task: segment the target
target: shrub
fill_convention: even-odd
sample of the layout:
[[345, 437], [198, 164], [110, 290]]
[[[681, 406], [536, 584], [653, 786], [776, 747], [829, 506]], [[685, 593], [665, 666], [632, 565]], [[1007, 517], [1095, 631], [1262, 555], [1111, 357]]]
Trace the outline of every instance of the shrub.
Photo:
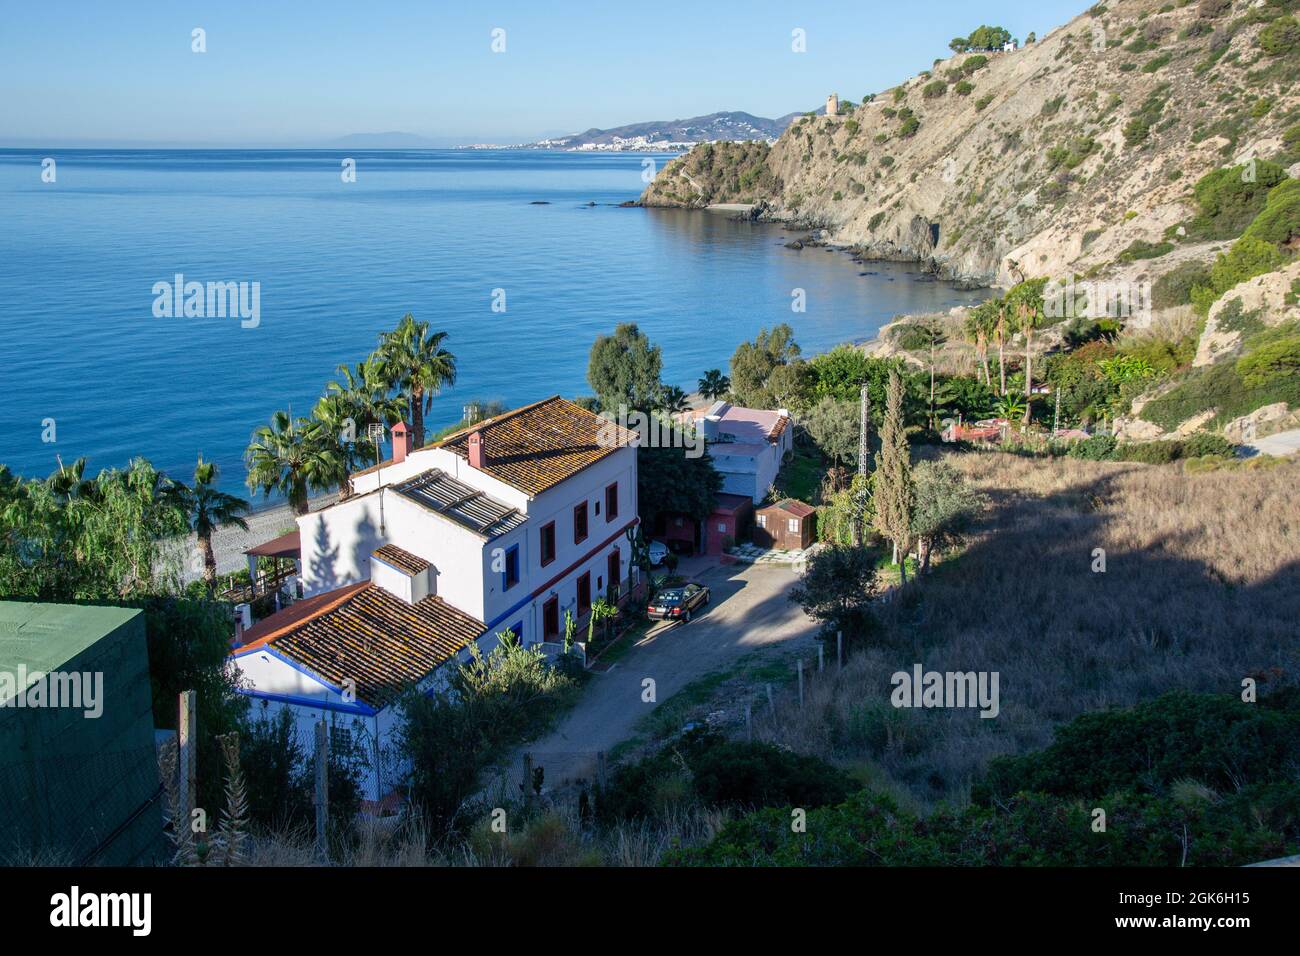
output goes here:
[[994, 98], [992, 94], [988, 94], [977, 99], [974, 104], [977, 111], [982, 111], [991, 103]]
[[901, 138], [910, 138], [919, 130], [920, 122], [918, 118], [913, 114], [909, 114], [901, 121], [898, 132]]
[[1244, 237], [1235, 242], [1227, 254], [1220, 254], [1211, 270], [1211, 278], [1214, 290], [1221, 295], [1238, 284], [1255, 276], [1274, 271], [1286, 261], [1286, 257], [1275, 245], [1262, 239]]
[[1113, 456], [1117, 446], [1117, 440], [1111, 435], [1096, 435], [1073, 444], [1067, 454], [1071, 458], [1094, 461], [1110, 460]]
[[1192, 300], [1192, 290], [1196, 285], [1210, 286], [1210, 270], [1205, 264], [1197, 262], [1185, 262], [1157, 278], [1152, 287], [1152, 303], [1154, 308], [1163, 309], [1190, 304]]
[[1168, 53], [1163, 53], [1147, 62], [1142, 68], [1142, 73], [1154, 73], [1169, 63], [1173, 59], [1172, 54]]
[[1300, 180], [1288, 179], [1275, 187], [1269, 192], [1264, 207], [1243, 234], [1243, 239], [1257, 239], [1277, 245], [1287, 245], [1300, 236]]
[[1264, 208], [1270, 191], [1287, 177], [1281, 166], [1267, 161], [1257, 160], [1254, 165], [1253, 176], [1248, 174], [1248, 168], [1243, 165], [1215, 170], [1202, 177], [1193, 188], [1193, 196], [1200, 211], [1187, 227], [1189, 237], [1203, 239], [1226, 239], [1239, 237]]
[[1196, 432], [1183, 441], [1182, 456], [1187, 459], [1202, 458], [1207, 456], [1224, 457], [1233, 457], [1235, 453], [1235, 446], [1220, 435], [1207, 432]]
[[710, 807], [758, 808], [763, 807], [819, 807], [843, 802], [857, 787], [853, 780], [837, 768], [816, 757], [797, 754], [766, 743], [732, 741], [715, 732], [695, 728], [655, 754], [616, 770], [605, 788], [596, 795], [596, 817], [606, 823], [654, 817], [665, 808], [665, 781], [680, 781], [687, 795]]
[[1288, 54], [1300, 48], [1300, 22], [1292, 16], [1284, 16], [1276, 19], [1261, 31], [1258, 40], [1260, 48], [1269, 56], [1278, 56]]
[[1175, 461], [1182, 456], [1182, 444], [1177, 441], [1168, 440], [1166, 441], [1154, 441], [1119, 445], [1115, 451], [1114, 460], [1152, 464], [1163, 464]]
[[1118, 261], [1127, 263], [1135, 261], [1158, 258], [1167, 254], [1175, 248], [1171, 242], [1152, 243], [1144, 240], [1136, 240], [1118, 255]]
[[936, 98], [945, 94], [947, 89], [947, 82], [941, 79], [938, 79], [926, 84], [922, 89], [923, 98], [930, 99]]
[[1249, 413], [1264, 405], [1281, 401], [1300, 406], [1300, 377], [1274, 381], [1264, 386], [1246, 385], [1234, 362], [1221, 362], [1212, 365], [1191, 370], [1173, 389], [1144, 404], [1139, 417], [1168, 429], [1174, 429], [1183, 422], [1208, 409], [1217, 410], [1211, 427]]
[[1290, 335], [1261, 346], [1237, 361], [1236, 366], [1244, 384], [1249, 388], [1267, 388], [1300, 379], [1300, 335]]
[[1117, 789], [1160, 791], [1187, 777], [1215, 789], [1234, 790], [1244, 782], [1262, 783], [1285, 777], [1300, 759], [1300, 709], [1295, 692], [1278, 692], [1247, 705], [1234, 695], [1193, 694], [1176, 690], [1126, 710], [1083, 714], [1057, 730], [1054, 742], [1044, 750], [1016, 757], [994, 758], [983, 786], [972, 792], [972, 799], [981, 802], [1025, 791], [1089, 798]]
[[975, 89], [974, 85], [965, 80], [961, 80], [954, 85], [954, 92], [960, 96], [968, 96]]

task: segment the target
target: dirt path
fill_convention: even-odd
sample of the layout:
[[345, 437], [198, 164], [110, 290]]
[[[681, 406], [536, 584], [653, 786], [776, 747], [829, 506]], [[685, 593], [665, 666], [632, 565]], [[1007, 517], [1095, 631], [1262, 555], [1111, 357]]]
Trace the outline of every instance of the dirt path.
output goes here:
[[[607, 751], [634, 735], [638, 721], [692, 681], [725, 667], [759, 648], [783, 644], [811, 646], [818, 627], [787, 596], [797, 577], [788, 566], [732, 565], [713, 568], [697, 578], [712, 588], [712, 602], [688, 624], [660, 625], [606, 673], [594, 675], [578, 703], [552, 732], [516, 752], [506, 765], [507, 772], [521, 765], [523, 751], [533, 753], [535, 765], [544, 766], [547, 787], [578, 777], [591, 778], [597, 751]], [[654, 680], [654, 702], [644, 700], [646, 679]]]

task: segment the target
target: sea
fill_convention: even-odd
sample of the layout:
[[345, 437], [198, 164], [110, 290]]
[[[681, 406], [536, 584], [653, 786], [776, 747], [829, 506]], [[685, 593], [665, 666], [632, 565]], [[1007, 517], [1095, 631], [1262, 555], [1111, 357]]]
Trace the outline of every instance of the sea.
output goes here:
[[[433, 400], [429, 430], [459, 421], [467, 404], [499, 400], [512, 407], [550, 396], [591, 394], [586, 375], [590, 345], [621, 322], [635, 322], [663, 352], [663, 381], [691, 392], [706, 369], [723, 369], [738, 343], [784, 321], [806, 355], [869, 338], [896, 315], [939, 310], [983, 298], [901, 263], [860, 263], [824, 247], [786, 248], [800, 234], [711, 212], [623, 207], [671, 157], [639, 153], [576, 153], [530, 150], [228, 150], [0, 149], [0, 464], [33, 478], [84, 455], [90, 473], [140, 457], [187, 481], [198, 454], [220, 466], [222, 488], [247, 495], [242, 454], [253, 431], [279, 409], [306, 416], [341, 364], [357, 363], [406, 312], [448, 333], [445, 344], [457, 357], [458, 380]], [[201, 283], [205, 293], [185, 308], [188, 283]], [[220, 285], [209, 312], [208, 283]]]

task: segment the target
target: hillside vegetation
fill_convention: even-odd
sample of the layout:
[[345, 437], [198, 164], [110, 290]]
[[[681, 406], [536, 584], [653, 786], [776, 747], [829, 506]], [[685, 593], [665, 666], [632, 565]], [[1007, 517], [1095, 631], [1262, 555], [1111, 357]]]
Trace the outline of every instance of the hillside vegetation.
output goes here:
[[1173, 2], [1118, 0], [1098, 5], [1014, 53], [957, 53], [893, 88], [877, 92], [845, 116], [807, 116], [791, 125], [770, 150], [756, 144], [723, 175], [707, 175], [709, 148], [701, 147], [667, 165], [641, 197], [647, 205], [701, 205], [713, 202], [760, 202], [766, 217], [826, 229], [827, 239], [874, 257], [925, 261], [946, 275], [1010, 285], [1028, 275], [1065, 275], [1166, 257], [1153, 274], [1184, 259], [1210, 259], [1222, 241], [1238, 236], [1257, 210], [1233, 209], [1239, 216], [1166, 235], [1199, 214], [1192, 184], [1216, 169], [1258, 158], [1281, 159], [1289, 165], [1300, 159], [1300, 49], [1290, 0]]

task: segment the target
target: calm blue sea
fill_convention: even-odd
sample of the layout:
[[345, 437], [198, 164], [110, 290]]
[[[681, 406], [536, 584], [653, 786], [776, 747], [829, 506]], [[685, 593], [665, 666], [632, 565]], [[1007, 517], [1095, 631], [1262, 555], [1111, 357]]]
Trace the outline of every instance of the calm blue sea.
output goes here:
[[[635, 321], [664, 351], [664, 380], [691, 391], [703, 370], [725, 366], [737, 343], [766, 326], [789, 321], [806, 353], [869, 337], [897, 313], [944, 308], [978, 297], [887, 263], [858, 268], [843, 254], [783, 248], [790, 235], [775, 227], [736, 222], [708, 213], [616, 207], [641, 193], [644, 155], [582, 155], [528, 151], [0, 150], [0, 461], [22, 475], [45, 475], [62, 460], [88, 455], [92, 471], [143, 455], [168, 472], [186, 476], [198, 452], [220, 464], [227, 489], [243, 488], [242, 452], [252, 431], [280, 407], [305, 415], [340, 365], [365, 358], [383, 331], [408, 311], [450, 333], [447, 345], [459, 357], [459, 382], [434, 402], [432, 428], [457, 420], [466, 401], [497, 398], [516, 405], [556, 393], [586, 395], [585, 368], [592, 339], [623, 321]], [[153, 286], [179, 273], [188, 280], [260, 282], [260, 325], [243, 329], [238, 318], [155, 318]], [[56, 182], [41, 182], [41, 160], [55, 158]], [[356, 182], [341, 181], [341, 161], [356, 160]], [[806, 312], [791, 312], [791, 294], [806, 289]], [[506, 312], [491, 311], [495, 289], [504, 289]], [[47, 418], [55, 423], [57, 441], [42, 441]]]

